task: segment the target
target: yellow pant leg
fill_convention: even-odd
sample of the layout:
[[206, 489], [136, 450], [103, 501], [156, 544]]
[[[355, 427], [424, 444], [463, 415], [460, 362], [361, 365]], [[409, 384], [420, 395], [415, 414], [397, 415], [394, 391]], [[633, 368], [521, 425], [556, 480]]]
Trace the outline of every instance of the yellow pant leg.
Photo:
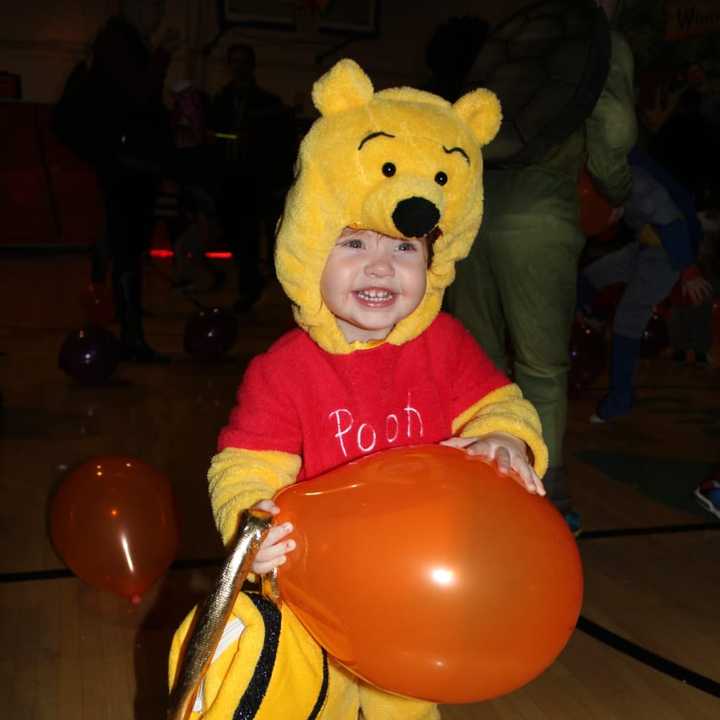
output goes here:
[[316, 720], [357, 720], [360, 706], [359, 687], [358, 679], [341, 666], [329, 659], [329, 681], [326, 701]]
[[360, 705], [365, 720], [440, 720], [440, 715], [437, 705], [429, 702], [404, 697], [387, 693], [365, 684], [359, 685]]
[[[358, 680], [327, 657], [285, 604], [278, 610], [270, 601], [240, 593], [233, 609], [233, 617], [242, 627], [242, 631], [227, 642], [225, 649], [210, 665], [199, 694], [201, 701], [197, 710], [191, 714], [191, 720], [232, 720], [241, 708], [242, 717], [258, 720], [306, 720], [311, 716], [317, 720], [357, 720], [359, 709]], [[183, 646], [191, 625], [194, 610], [185, 620], [174, 636], [170, 656], [169, 678], [172, 687]]]

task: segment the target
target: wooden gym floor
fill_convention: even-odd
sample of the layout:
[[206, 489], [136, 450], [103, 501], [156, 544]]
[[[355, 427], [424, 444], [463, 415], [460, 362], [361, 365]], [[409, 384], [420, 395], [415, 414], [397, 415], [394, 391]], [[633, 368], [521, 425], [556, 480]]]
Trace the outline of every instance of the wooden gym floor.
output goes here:
[[[26, 720], [149, 720], [164, 717], [166, 653], [174, 626], [207, 590], [215, 569], [203, 560], [220, 558], [222, 550], [209, 513], [205, 473], [219, 427], [224, 423], [245, 364], [292, 324], [288, 309], [279, 287], [271, 287], [255, 310], [241, 319], [241, 337], [231, 355], [215, 365], [196, 363], [182, 353], [182, 330], [194, 306], [168, 285], [168, 261], [156, 261], [146, 274], [147, 335], [155, 347], [173, 354], [173, 363], [167, 367], [123, 366], [107, 387], [78, 386], [57, 369], [57, 350], [68, 331], [83, 324], [79, 297], [87, 277], [87, 261], [80, 255], [3, 257], [0, 307], [0, 385], [4, 398], [0, 452], [0, 683], [1, 717]], [[693, 506], [691, 490], [720, 460], [720, 371], [674, 366], [663, 357], [642, 362], [638, 407], [629, 419], [607, 426], [591, 426], [587, 421], [607, 378], [571, 404], [567, 448], [574, 492], [587, 531], [579, 543], [585, 570], [585, 600], [579, 628], [556, 663], [528, 687], [490, 703], [443, 708], [445, 720], [715, 720], [720, 713], [720, 523]], [[169, 475], [175, 492], [183, 532], [177, 564], [136, 607], [67, 576], [50, 543], [46, 526], [49, 498], [66, 468], [97, 454], [130, 454], [153, 464]], [[230, 288], [197, 297], [208, 305], [229, 304], [234, 296]]]

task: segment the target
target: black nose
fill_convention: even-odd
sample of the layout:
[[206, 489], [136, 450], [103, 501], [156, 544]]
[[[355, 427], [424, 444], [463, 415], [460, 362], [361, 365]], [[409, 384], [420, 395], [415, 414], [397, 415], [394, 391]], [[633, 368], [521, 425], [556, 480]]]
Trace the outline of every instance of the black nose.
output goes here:
[[401, 234], [407, 237], [419, 237], [425, 235], [435, 228], [440, 217], [440, 213], [434, 204], [424, 198], [418, 197], [413, 197], [402, 200], [398, 203], [392, 215], [393, 222]]

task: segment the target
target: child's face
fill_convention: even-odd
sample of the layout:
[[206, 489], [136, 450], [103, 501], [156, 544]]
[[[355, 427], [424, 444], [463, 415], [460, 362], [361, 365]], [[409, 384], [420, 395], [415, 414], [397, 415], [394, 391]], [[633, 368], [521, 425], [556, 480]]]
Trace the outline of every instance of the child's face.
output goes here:
[[348, 342], [384, 339], [398, 322], [414, 311], [424, 296], [426, 288], [427, 249], [425, 239], [400, 239], [383, 235], [373, 231], [344, 228], [327, 260], [321, 279], [321, 294], [326, 305], [336, 318], [339, 327]]

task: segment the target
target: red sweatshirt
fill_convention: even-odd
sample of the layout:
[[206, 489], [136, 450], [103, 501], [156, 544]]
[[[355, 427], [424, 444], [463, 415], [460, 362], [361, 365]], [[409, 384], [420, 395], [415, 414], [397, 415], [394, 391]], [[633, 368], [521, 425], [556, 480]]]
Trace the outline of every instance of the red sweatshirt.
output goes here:
[[312, 478], [362, 455], [393, 447], [440, 442], [452, 436], [452, 421], [492, 391], [509, 384], [509, 380], [493, 364], [462, 325], [442, 312], [418, 338], [399, 346], [383, 343], [375, 347], [341, 355], [329, 354], [317, 345], [304, 330], [296, 329], [286, 334], [267, 351], [251, 361], [238, 393], [238, 401], [218, 441], [219, 451], [229, 447], [260, 451], [281, 451], [301, 456], [304, 463], [297, 480]]

